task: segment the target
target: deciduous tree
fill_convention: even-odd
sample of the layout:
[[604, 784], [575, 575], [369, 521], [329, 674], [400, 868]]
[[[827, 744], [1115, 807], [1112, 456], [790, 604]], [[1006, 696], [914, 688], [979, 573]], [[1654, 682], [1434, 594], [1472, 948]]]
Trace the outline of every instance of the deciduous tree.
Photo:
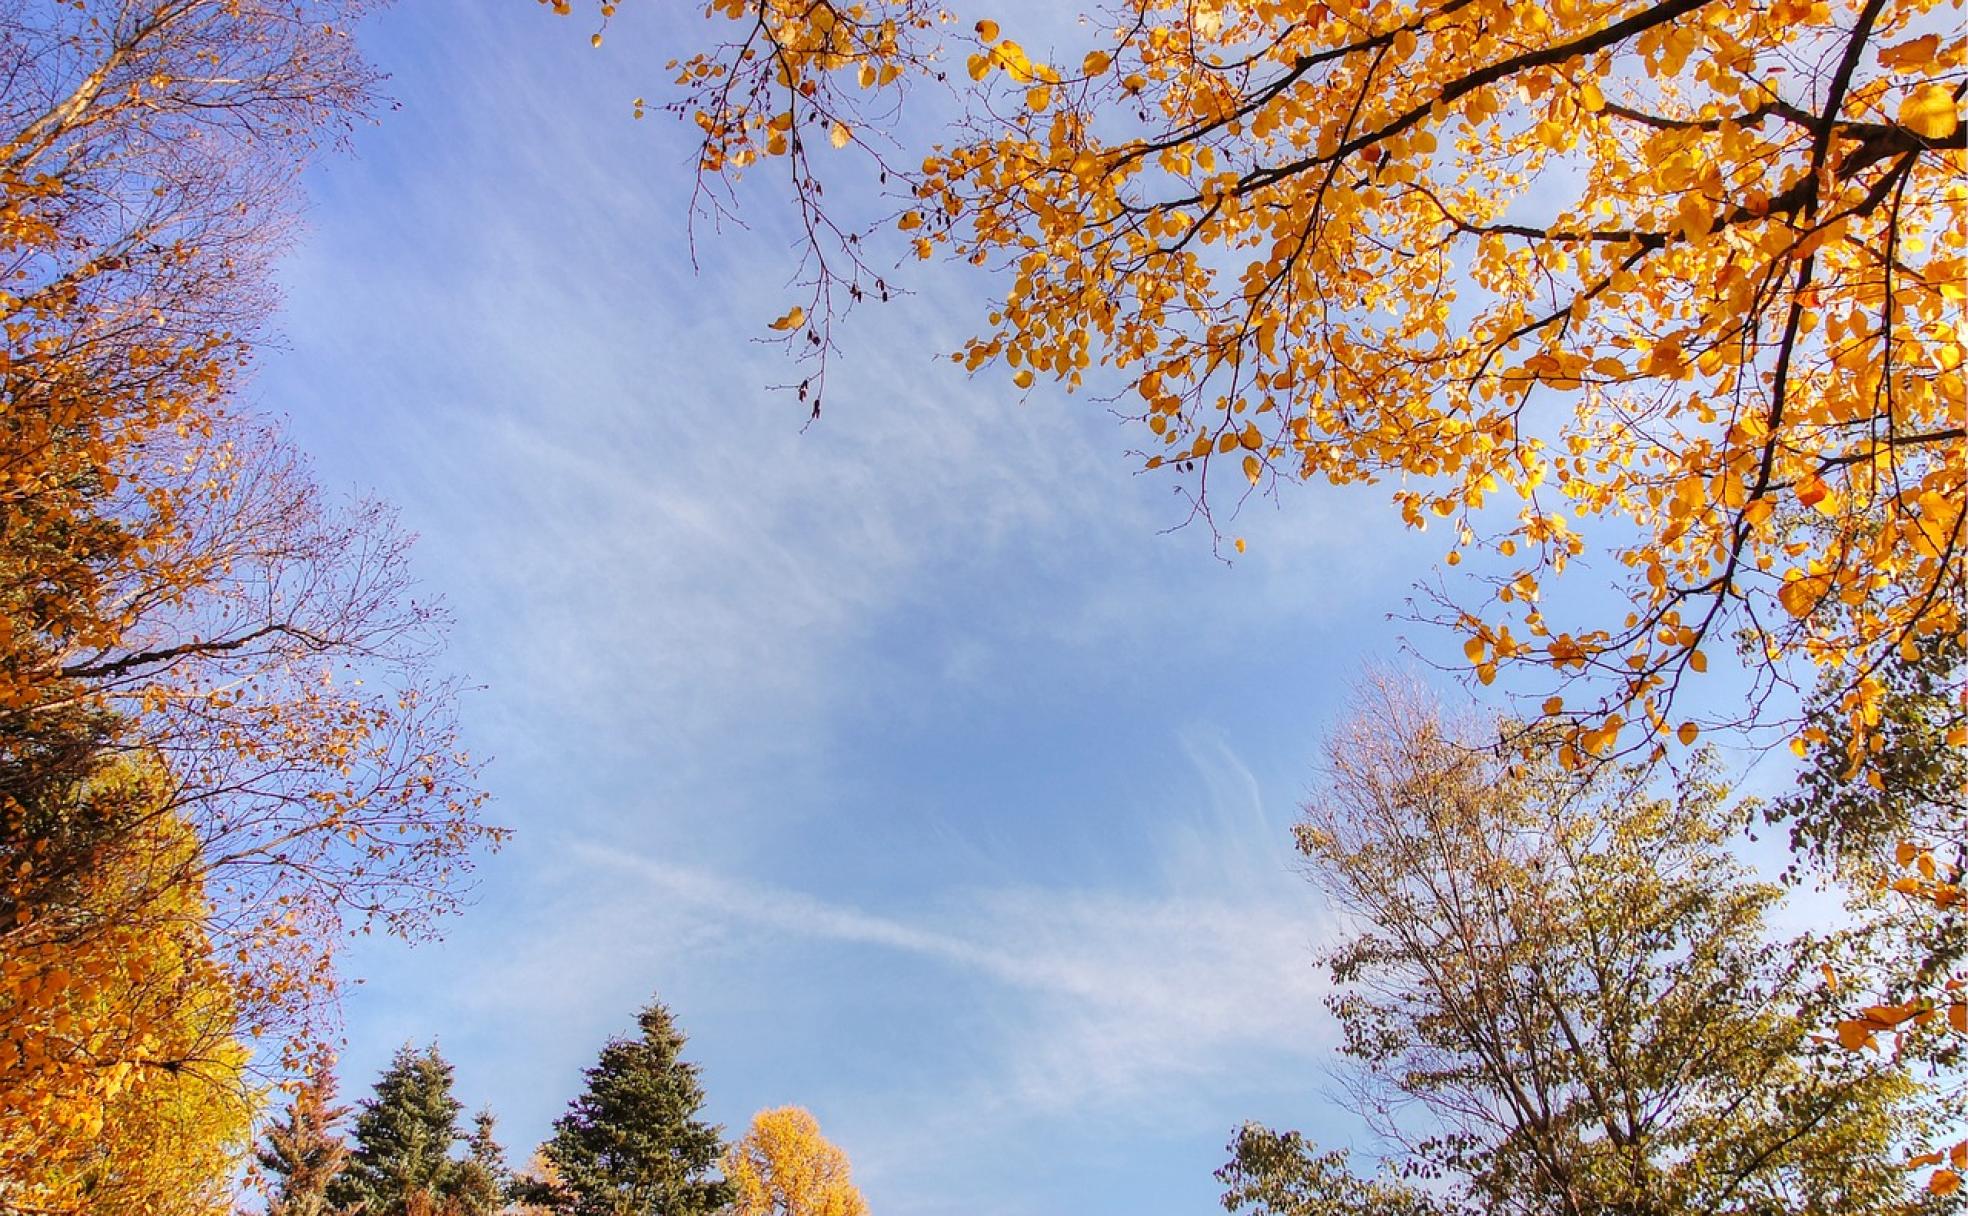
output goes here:
[[[1381, 684], [1330, 742], [1328, 776], [1299, 829], [1300, 849], [1349, 930], [1328, 958], [1338, 990], [1331, 1000], [1361, 1109], [1396, 1148], [1384, 1199], [1407, 1206], [1490, 1213], [1645, 1214], [1800, 1212], [1885, 1213], [1917, 1209], [1917, 1183], [1904, 1164], [1929, 1112], [1915, 1100], [1919, 1080], [1895, 1062], [1849, 1054], [1819, 1035], [1838, 999], [1818, 969], [1833, 953], [1822, 938], [1773, 940], [1765, 921], [1781, 891], [1752, 879], [1725, 848], [1744, 814], [1698, 765], [1668, 782], [1644, 769], [1604, 766], [1588, 774], [1563, 771], [1548, 754], [1526, 762], [1445, 721], [1424, 699]], [[1343, 1162], [1248, 1132], [1226, 1177], [1247, 1201], [1274, 1211], [1361, 1213], [1376, 1209], [1366, 1182], [1266, 1190], [1253, 1183], [1343, 1175]], [[1284, 1193], [1327, 1196], [1297, 1209], [1262, 1198]]]
[[106, 822], [61, 813], [62, 794], [123, 753], [163, 762], [172, 793], [157, 809], [191, 829], [211, 939], [230, 967], [243, 1030], [287, 1046], [287, 1064], [301, 1065], [310, 1021], [332, 984], [331, 946], [348, 927], [418, 933], [453, 900], [473, 846], [498, 836], [478, 821], [474, 767], [454, 738], [452, 684], [430, 668], [445, 618], [411, 593], [406, 537], [379, 503], [331, 503], [274, 429], [228, 407], [273, 302], [267, 272], [293, 219], [296, 178], [311, 154], [367, 111], [376, 79], [348, 39], [359, 4], [327, 0], [150, 0], [52, 5], [0, 2], [0, 256], [0, 515], [0, 862], [33, 880], [13, 883], [3, 940], [61, 904], [64, 876], [88, 871]]
[[62, 876], [60, 903], [38, 902], [35, 916], [10, 930], [0, 955], [0, 1210], [106, 1216], [201, 1216], [228, 1211], [232, 1178], [247, 1152], [256, 1100], [245, 1047], [236, 1037], [240, 1005], [227, 969], [213, 957], [196, 837], [169, 809], [169, 777], [160, 765], [127, 760], [99, 772], [69, 795], [67, 814], [112, 823], [88, 864]]
[[1935, 1167], [1929, 1182], [1936, 1191], [1957, 1191], [1968, 1163], [1968, 1085], [1968, 900], [1963, 891], [1964, 867], [1968, 867], [1968, 750], [1960, 743], [1968, 718], [1962, 695], [1964, 643], [1956, 637], [1928, 639], [1909, 654], [1896, 654], [1873, 678], [1880, 685], [1870, 743], [1854, 747], [1850, 725], [1837, 708], [1836, 683], [1828, 681], [1811, 707], [1805, 733], [1821, 740], [1793, 790], [1770, 805], [1768, 820], [1789, 825], [1793, 848], [1800, 858], [1792, 877], [1830, 875], [1843, 881], [1857, 916], [1870, 919], [1884, 946], [1848, 977], [1836, 1036], [1849, 1050], [1882, 1052], [1929, 1075], [1953, 1141], [1917, 1154], [1919, 1165]]
[[731, 1190], [733, 1216], [865, 1216], [869, 1208], [852, 1180], [848, 1155], [821, 1134], [816, 1118], [800, 1107], [784, 1107], [758, 1112], [746, 1134], [730, 1146], [725, 1155], [724, 1172]]
[[[971, 370], [1002, 364], [1021, 390], [1041, 380], [1098, 389], [1137, 424], [1142, 464], [1176, 480], [1215, 528], [1231, 505], [1277, 479], [1389, 483], [1401, 518], [1448, 529], [1447, 564], [1479, 555], [1424, 613], [1462, 632], [1470, 670], [1486, 684], [1505, 666], [1539, 670], [1570, 759], [1692, 740], [1705, 725], [1797, 726], [1772, 691], [1815, 664], [1838, 680], [1836, 706], [1862, 739], [1873, 716], [1871, 676], [1893, 650], [1961, 630], [1968, 453], [1960, 414], [1968, 212], [1960, 102], [1968, 80], [1968, 44], [1939, 0], [1569, 0], [1546, 6], [1494, 0], [1121, 0], [1077, 28], [1046, 24], [1044, 55], [978, 12], [949, 23], [926, 0], [715, 0], [707, 10], [732, 36], [675, 62], [662, 104], [701, 129], [702, 200], [722, 206], [721, 179], [780, 158], [807, 234], [804, 296], [770, 325], [800, 352], [825, 359], [841, 311], [888, 288], [872, 234], [892, 222], [903, 248], [995, 268], [1003, 295], [956, 357]], [[1745, 712], [1680, 702], [1682, 687], [1739, 638], [1756, 687]], [[955, 118], [898, 119], [898, 102], [924, 78], [958, 92]], [[821, 189], [855, 162], [901, 201], [853, 214], [858, 191]], [[1621, 594], [1559, 594], [1580, 559]]]

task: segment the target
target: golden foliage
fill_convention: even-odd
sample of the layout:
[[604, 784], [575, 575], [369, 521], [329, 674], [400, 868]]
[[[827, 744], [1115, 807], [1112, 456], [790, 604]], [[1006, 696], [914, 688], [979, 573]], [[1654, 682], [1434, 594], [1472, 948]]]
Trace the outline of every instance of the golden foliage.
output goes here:
[[733, 1216], [866, 1216], [867, 1206], [852, 1180], [847, 1154], [824, 1138], [814, 1117], [802, 1108], [789, 1106], [758, 1112], [746, 1134], [728, 1148], [723, 1170], [732, 1194]]
[[[971, 371], [1002, 363], [1021, 389], [1039, 379], [1115, 392], [1135, 419], [1146, 466], [1178, 479], [1199, 514], [1281, 479], [1387, 483], [1407, 525], [1450, 528], [1449, 565], [1478, 550], [1487, 560], [1432, 613], [1469, 641], [1469, 671], [1486, 685], [1509, 666], [1542, 669], [1546, 684], [1591, 681], [1567, 718], [1567, 760], [1693, 743], [1704, 726], [1776, 725], [1761, 694], [1806, 663], [1845, 673], [1844, 712], [1863, 728], [1877, 691], [1867, 674], [1887, 654], [1963, 627], [1963, 301], [1968, 298], [1968, 198], [1960, 108], [1968, 46], [1938, 0], [1748, 4], [1722, 0], [1441, 0], [1418, 7], [1386, 0], [1124, 0], [1089, 25], [1089, 42], [1041, 63], [987, 18], [953, 52], [934, 43], [935, 15], [914, 0], [845, 4], [718, 0], [709, 7], [743, 35], [677, 65], [675, 110], [703, 128], [702, 171], [727, 176], [763, 158], [788, 155], [807, 234], [809, 302], [776, 325], [824, 361], [841, 289], [863, 291], [862, 229], [826, 214], [807, 150], [813, 133], [845, 125], [856, 149], [912, 135], [893, 115], [912, 75], [967, 89], [965, 110], [914, 163], [876, 163], [915, 197], [894, 222], [918, 257], [944, 252], [1003, 274], [1007, 293], [956, 358]], [[1679, 689], [1741, 635], [1758, 685], [1749, 710], [1703, 722], [1671, 712]], [[1625, 608], [1559, 601], [1560, 574], [1589, 552], [1616, 573]]]
[[211, 911], [201, 888], [198, 840], [170, 809], [171, 779], [159, 766], [131, 761], [116, 765], [75, 792], [70, 813], [116, 825], [79, 873], [67, 876], [67, 898], [31, 917], [15, 899], [0, 900], [16, 916], [0, 934], [0, 1207], [37, 1212], [86, 1212], [103, 1216], [188, 1216], [229, 1211], [229, 1185], [245, 1151], [257, 1095], [247, 1078], [248, 1051], [233, 1034], [240, 1010], [227, 968], [217, 962], [205, 927]]
[[[97, 1196], [153, 1189], [189, 1202], [203, 1191], [167, 1181], [207, 1160], [160, 1121], [195, 1109], [219, 1136], [231, 1117], [189, 1089], [175, 1097], [145, 1078], [165, 1050], [188, 1088], [188, 1055], [152, 1038], [158, 982], [180, 989], [176, 1015], [208, 1022], [213, 1077], [238, 1074], [234, 1034], [298, 1054], [332, 987], [331, 949], [347, 927], [416, 932], [453, 901], [472, 846], [499, 834], [478, 822], [474, 767], [454, 740], [452, 686], [428, 672], [445, 618], [411, 598], [406, 538], [379, 504], [331, 506], [275, 431], [226, 407], [272, 302], [267, 271], [288, 230], [299, 168], [368, 107], [375, 75], [356, 57], [346, 32], [359, 4], [305, 0], [81, 2], [0, 6], [0, 56], [9, 66], [0, 108], [0, 614], [0, 958], [0, 1050], [10, 1170], [29, 1162], [52, 1179], [58, 1141], [84, 1148], [114, 1134], [133, 1138], [117, 1156], [150, 1163], [151, 1182], [80, 1170], [72, 1184]], [[143, 758], [147, 810], [127, 820], [103, 811], [100, 792], [132, 755]], [[103, 899], [101, 874], [149, 875], [181, 900]], [[115, 1100], [147, 1085], [144, 1114], [116, 1115]]]

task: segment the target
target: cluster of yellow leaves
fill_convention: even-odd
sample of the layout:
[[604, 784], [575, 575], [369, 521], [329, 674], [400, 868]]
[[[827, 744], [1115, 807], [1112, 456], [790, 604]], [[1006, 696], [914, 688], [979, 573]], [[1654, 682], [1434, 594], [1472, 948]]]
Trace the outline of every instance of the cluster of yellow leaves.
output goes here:
[[[1411, 526], [1450, 520], [1458, 553], [1506, 511], [1515, 516], [1484, 541], [1507, 563], [1486, 603], [1454, 614], [1484, 683], [1506, 662], [1611, 676], [1616, 691], [1570, 738], [1572, 754], [1610, 754], [1630, 728], [1691, 742], [1700, 729], [1666, 714], [1683, 673], [1702, 670], [1718, 628], [1751, 622], [1762, 657], [1864, 667], [1883, 651], [1961, 627], [1962, 435], [1963, 164], [1957, 100], [1968, 44], [1915, 30], [1929, 4], [1873, 5], [1862, 19], [1836, 6], [1583, 2], [1541, 7], [1457, 0], [1426, 7], [1275, 0], [1197, 17], [1196, 5], [1136, 3], [1116, 42], [1090, 56], [1069, 104], [1042, 106], [924, 164], [929, 237], [972, 259], [1002, 259], [1014, 276], [1004, 306], [962, 357], [971, 368], [993, 359], [1077, 386], [1093, 363], [1126, 370], [1156, 448], [1146, 463], [1191, 473], [1202, 496], [1213, 457], [1235, 456], [1243, 485], [1276, 472], [1340, 482], [1399, 477], [1395, 500]], [[1547, 582], [1583, 551], [1592, 519], [1631, 578], [1625, 624], [1563, 629], [1541, 607]], [[1163, 118], [1145, 137], [1127, 111], [1152, 105]], [[1855, 678], [1849, 712], [1867, 713], [1863, 682]]]
[[0, 901], [14, 916], [0, 931], [0, 1209], [102, 1216], [198, 1216], [229, 1211], [229, 1185], [246, 1147], [257, 1096], [246, 1078], [248, 1052], [233, 1036], [238, 1009], [227, 969], [216, 961], [205, 929], [210, 910], [197, 880], [198, 842], [181, 819], [168, 811], [169, 780], [158, 767], [125, 763], [78, 791], [76, 814], [131, 821], [94, 854], [58, 906], [18, 898], [36, 878], [25, 856], [11, 867]]
[[867, 1205], [851, 1179], [851, 1168], [845, 1153], [822, 1135], [814, 1116], [800, 1107], [784, 1107], [759, 1112], [745, 1135], [727, 1149], [723, 1174], [731, 1190], [733, 1216], [867, 1216]]
[[[829, 76], [851, 76], [858, 91], [886, 90], [919, 64], [908, 35], [932, 27], [936, 10], [918, 0], [884, 0], [847, 4], [821, 0], [710, 0], [706, 14], [739, 23], [745, 31], [738, 40], [666, 65], [686, 98], [677, 105], [704, 133], [699, 167], [706, 173], [738, 172], [760, 159], [798, 153], [804, 132], [819, 127], [835, 148], [845, 147], [854, 138]], [[603, 6], [603, 17], [612, 16], [612, 6]], [[556, 11], [569, 12], [566, 4], [555, 4]]]
[[[1963, 369], [1968, 203], [1960, 110], [1968, 47], [1936, 1], [1567, 0], [1547, 7], [1494, 0], [1259, 0], [1246, 4], [1127, 0], [1089, 47], [1044, 64], [986, 18], [964, 63], [977, 104], [905, 178], [917, 199], [896, 224], [921, 258], [940, 249], [1008, 276], [1004, 303], [956, 358], [971, 370], [1001, 360], [1022, 389], [1045, 377], [1073, 390], [1094, 376], [1136, 402], [1147, 467], [1174, 471], [1207, 517], [1212, 489], [1238, 497], [1274, 477], [1394, 483], [1393, 501], [1410, 526], [1449, 525], [1452, 566], [1474, 547], [1491, 554], [1484, 573], [1442, 613], [1471, 642], [1471, 670], [1486, 684], [1506, 665], [1541, 667], [1553, 683], [1597, 676], [1591, 705], [1570, 710], [1569, 759], [1697, 739], [1702, 724], [1671, 714], [1676, 691], [1742, 632], [1766, 679], [1794, 660], [1850, 670], [1853, 721], [1869, 713], [1864, 673], [1885, 654], [1962, 627]], [[839, 98], [817, 76], [936, 62], [938, 50], [910, 48], [927, 15], [909, 4], [869, 9], [720, 0], [711, 10], [748, 28], [746, 41], [688, 61], [679, 79], [701, 103], [707, 171], [792, 146], [804, 97]], [[1553, 620], [1553, 582], [1591, 544], [1619, 571], [1630, 612]], [[1210, 470], [1227, 456], [1236, 475], [1212, 488]]]

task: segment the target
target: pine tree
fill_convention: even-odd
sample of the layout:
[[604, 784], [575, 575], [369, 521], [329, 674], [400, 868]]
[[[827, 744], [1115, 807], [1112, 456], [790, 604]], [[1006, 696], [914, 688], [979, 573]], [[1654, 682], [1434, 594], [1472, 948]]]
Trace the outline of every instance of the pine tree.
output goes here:
[[334, 1208], [359, 1209], [363, 1216], [400, 1216], [439, 1209], [451, 1188], [458, 1165], [450, 1153], [459, 1136], [455, 1121], [463, 1105], [452, 1095], [453, 1069], [434, 1044], [420, 1053], [407, 1044], [400, 1048], [377, 1082], [374, 1097], [364, 1102], [353, 1126], [354, 1150], [327, 1193]]
[[665, 1006], [653, 1001], [639, 1016], [640, 1037], [610, 1040], [595, 1066], [586, 1071], [586, 1091], [559, 1120], [542, 1151], [559, 1181], [548, 1203], [554, 1210], [574, 1216], [707, 1216], [728, 1202], [728, 1187], [710, 1176], [722, 1153], [721, 1128], [695, 1118], [704, 1098], [697, 1067], [678, 1058], [685, 1041]]
[[294, 1094], [283, 1121], [268, 1127], [257, 1157], [261, 1169], [269, 1176], [267, 1216], [327, 1216], [329, 1187], [349, 1156], [349, 1149], [337, 1133], [336, 1125], [349, 1108], [334, 1105], [336, 1085], [331, 1062], [325, 1055], [316, 1057], [301, 1088]]
[[468, 1138], [465, 1159], [457, 1163], [448, 1187], [448, 1212], [455, 1212], [457, 1216], [492, 1216], [503, 1208], [510, 1188], [511, 1176], [506, 1164], [503, 1150], [494, 1137], [495, 1118], [490, 1108], [483, 1108], [474, 1116], [472, 1133]]

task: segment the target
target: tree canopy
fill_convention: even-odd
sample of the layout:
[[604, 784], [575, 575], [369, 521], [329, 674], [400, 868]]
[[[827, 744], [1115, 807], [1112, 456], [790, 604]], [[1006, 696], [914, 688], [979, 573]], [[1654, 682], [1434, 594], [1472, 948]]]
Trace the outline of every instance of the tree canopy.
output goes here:
[[359, 1211], [371, 1216], [429, 1216], [443, 1209], [460, 1182], [460, 1163], [452, 1153], [461, 1135], [456, 1121], [463, 1108], [452, 1092], [454, 1070], [434, 1044], [420, 1051], [407, 1044], [399, 1048], [375, 1085], [373, 1096], [362, 1103], [352, 1123], [351, 1152], [327, 1189], [327, 1198], [334, 1209]]
[[1359, 1110], [1392, 1148], [1389, 1179], [1354, 1180], [1340, 1156], [1319, 1156], [1300, 1139], [1247, 1128], [1225, 1173], [1231, 1206], [1278, 1213], [1442, 1212], [1612, 1214], [1890, 1213], [1919, 1208], [1919, 1180], [1905, 1168], [1909, 1145], [1938, 1130], [1919, 1095], [1929, 1082], [1895, 1061], [1849, 1053], [1820, 1033], [1839, 999], [1825, 960], [1851, 957], [1823, 937], [1774, 938], [1767, 922], [1781, 891], [1752, 879], [1726, 849], [1745, 813], [1698, 763], [1669, 782], [1644, 768], [1603, 766], [1584, 774], [1563, 771], [1551, 757], [1524, 763], [1397, 685], [1371, 688], [1329, 744], [1329, 771], [1299, 830], [1300, 850], [1348, 928], [1327, 958], [1337, 989], [1331, 1001]]
[[[0, 3], [0, 268], [0, 519], [0, 857], [8, 950], [45, 916], [57, 924], [102, 858], [154, 837], [154, 825], [87, 814], [73, 795], [133, 756], [151, 771], [152, 815], [179, 824], [193, 842], [182, 856], [242, 1037], [273, 1047], [265, 1063], [299, 1070], [330, 1004], [335, 946], [351, 926], [416, 935], [455, 903], [475, 848], [501, 836], [480, 819], [475, 765], [455, 737], [453, 681], [432, 668], [446, 618], [411, 594], [407, 537], [382, 503], [329, 497], [279, 430], [236, 404], [273, 305], [270, 271], [294, 223], [298, 173], [374, 106], [376, 78], [349, 38], [359, 2], [83, 1], [71, 4]], [[100, 911], [141, 929], [140, 900]]]
[[[723, 183], [758, 163], [784, 158], [805, 235], [802, 297], [770, 326], [817, 366], [801, 395], [819, 393], [841, 315], [901, 280], [881, 259], [946, 255], [995, 270], [1002, 296], [955, 358], [972, 370], [1001, 364], [1021, 391], [1043, 380], [1096, 391], [1136, 424], [1141, 465], [1175, 479], [1213, 529], [1246, 494], [1284, 480], [1384, 481], [1407, 524], [1448, 528], [1447, 577], [1420, 611], [1463, 635], [1469, 671], [1486, 684], [1506, 667], [1532, 668], [1568, 761], [1693, 741], [1706, 726], [1756, 726], [1802, 733], [1794, 707], [1771, 697], [1812, 665], [1830, 673], [1855, 746], [1865, 747], [1886, 656], [1963, 627], [1962, 507], [1968, 474], [1960, 415], [1968, 205], [1960, 102], [1968, 80], [1968, 45], [1938, 0], [1748, 4], [1727, 0], [1444, 0], [1419, 6], [1387, 0], [1123, 0], [1075, 28], [1046, 24], [1043, 56], [981, 12], [956, 17], [920, 0], [716, 0], [707, 12], [732, 35], [681, 55], [649, 99], [700, 128], [700, 202], [724, 207]], [[1739, 645], [1754, 684], [1746, 709], [1675, 707], [1685, 684]], [[1616, 601], [1559, 579], [1583, 559]], [[869, 191], [824, 190], [859, 171], [884, 201], [857, 211]]]
[[34, 1213], [90, 1213], [102, 1216], [212, 1216], [229, 1210], [231, 1182], [246, 1153], [258, 1095], [248, 1071], [249, 1051], [237, 1035], [241, 999], [226, 967], [214, 955], [195, 835], [169, 808], [169, 782], [160, 765], [127, 761], [99, 773], [68, 796], [67, 815], [110, 823], [109, 845], [90, 850], [90, 864], [62, 875], [60, 899], [37, 899], [31, 919], [10, 919], [0, 937], [0, 1209]]
[[813, 1114], [799, 1107], [784, 1107], [758, 1112], [744, 1136], [732, 1144], [724, 1158], [724, 1170], [732, 1195], [731, 1216], [867, 1216], [868, 1206], [852, 1180], [850, 1164], [845, 1152], [824, 1137]]

